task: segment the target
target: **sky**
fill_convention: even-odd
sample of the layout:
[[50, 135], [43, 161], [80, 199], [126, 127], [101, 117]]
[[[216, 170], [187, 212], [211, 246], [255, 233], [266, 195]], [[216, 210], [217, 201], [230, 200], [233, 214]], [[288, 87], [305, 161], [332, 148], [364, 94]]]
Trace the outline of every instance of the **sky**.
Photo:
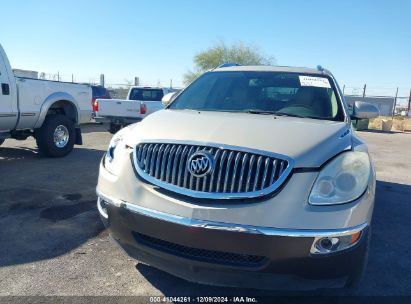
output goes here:
[[400, 88], [399, 96], [408, 96], [411, 88], [411, 1], [407, 0], [347, 0], [341, 1], [305, 0], [202, 0], [135, 1], [119, 0], [72, 0], [68, 1], [34, 0], [16, 1], [0, 0], [1, 12], [0, 42], [8, 55], [12, 67], [50, 73], [60, 73], [64, 80], [70, 80], [73, 73], [76, 81], [87, 81], [98, 82], [100, 74], [104, 72], [107, 84], [120, 84], [139, 76], [143, 84], [154, 85], [158, 83], [168, 86], [172, 78], [174, 86], [182, 86], [182, 75], [188, 70], [193, 68], [193, 56], [220, 41], [230, 44], [241, 42], [256, 46], [265, 56], [274, 57], [278, 65], [314, 67], [320, 64], [333, 72], [341, 86], [345, 85], [347, 91], [360, 88], [367, 83], [367, 93], [371, 95], [394, 95], [396, 87]]

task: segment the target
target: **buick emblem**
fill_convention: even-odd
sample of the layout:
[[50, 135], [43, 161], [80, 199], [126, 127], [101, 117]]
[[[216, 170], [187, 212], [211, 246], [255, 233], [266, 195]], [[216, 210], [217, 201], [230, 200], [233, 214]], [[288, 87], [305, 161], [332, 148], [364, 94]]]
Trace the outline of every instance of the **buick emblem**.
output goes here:
[[199, 151], [190, 156], [187, 163], [187, 168], [188, 170], [193, 176], [198, 177], [203, 177], [210, 173], [213, 169], [213, 165], [212, 156], [205, 152], [201, 151]]

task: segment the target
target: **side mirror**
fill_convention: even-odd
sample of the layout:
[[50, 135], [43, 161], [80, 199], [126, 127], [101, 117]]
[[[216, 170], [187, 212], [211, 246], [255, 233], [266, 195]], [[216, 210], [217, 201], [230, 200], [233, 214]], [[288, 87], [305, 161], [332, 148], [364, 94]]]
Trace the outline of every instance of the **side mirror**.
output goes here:
[[379, 109], [374, 105], [370, 103], [359, 101], [355, 101], [353, 108], [353, 112], [351, 116], [354, 118], [361, 119], [368, 119], [378, 117], [380, 113], [379, 114]]
[[172, 92], [170, 93], [169, 93], [163, 96], [162, 101], [163, 105], [166, 106], [171, 103], [174, 99], [175, 95], [176, 97], [177, 92]]

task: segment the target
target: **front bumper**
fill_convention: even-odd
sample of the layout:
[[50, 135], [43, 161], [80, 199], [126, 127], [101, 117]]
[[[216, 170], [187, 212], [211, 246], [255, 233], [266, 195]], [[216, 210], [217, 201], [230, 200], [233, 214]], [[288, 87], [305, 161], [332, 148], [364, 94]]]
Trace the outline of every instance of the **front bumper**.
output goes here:
[[[348, 278], [362, 267], [368, 230], [366, 224], [346, 229], [324, 230], [280, 229], [205, 221], [173, 215], [156, 211], [105, 196], [104, 194], [98, 193], [99, 198], [98, 205], [102, 219], [112, 236], [128, 254], [145, 263], [190, 281], [214, 285], [267, 289], [308, 289], [342, 287]], [[360, 240], [352, 247], [336, 253], [319, 255], [311, 253], [313, 244], [316, 238], [321, 237], [350, 234], [362, 230]]]

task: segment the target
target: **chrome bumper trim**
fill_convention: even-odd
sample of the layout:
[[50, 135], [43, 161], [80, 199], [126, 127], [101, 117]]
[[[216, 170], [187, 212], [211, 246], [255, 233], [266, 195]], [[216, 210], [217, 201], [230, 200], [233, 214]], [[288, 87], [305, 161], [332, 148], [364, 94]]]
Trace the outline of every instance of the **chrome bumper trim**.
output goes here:
[[285, 229], [268, 227], [264, 227], [218, 222], [194, 219], [166, 213], [136, 205], [117, 199], [109, 197], [97, 190], [97, 196], [112, 205], [119, 208], [123, 208], [133, 213], [172, 223], [189, 227], [194, 227], [217, 230], [235, 232], [255, 234], [271, 236], [298, 237], [312, 237], [316, 238], [321, 237], [332, 237], [348, 235], [361, 231], [369, 225], [366, 223], [352, 227], [340, 229], [331, 229], [327, 230], [321, 229], [316, 230], [308, 229]]

